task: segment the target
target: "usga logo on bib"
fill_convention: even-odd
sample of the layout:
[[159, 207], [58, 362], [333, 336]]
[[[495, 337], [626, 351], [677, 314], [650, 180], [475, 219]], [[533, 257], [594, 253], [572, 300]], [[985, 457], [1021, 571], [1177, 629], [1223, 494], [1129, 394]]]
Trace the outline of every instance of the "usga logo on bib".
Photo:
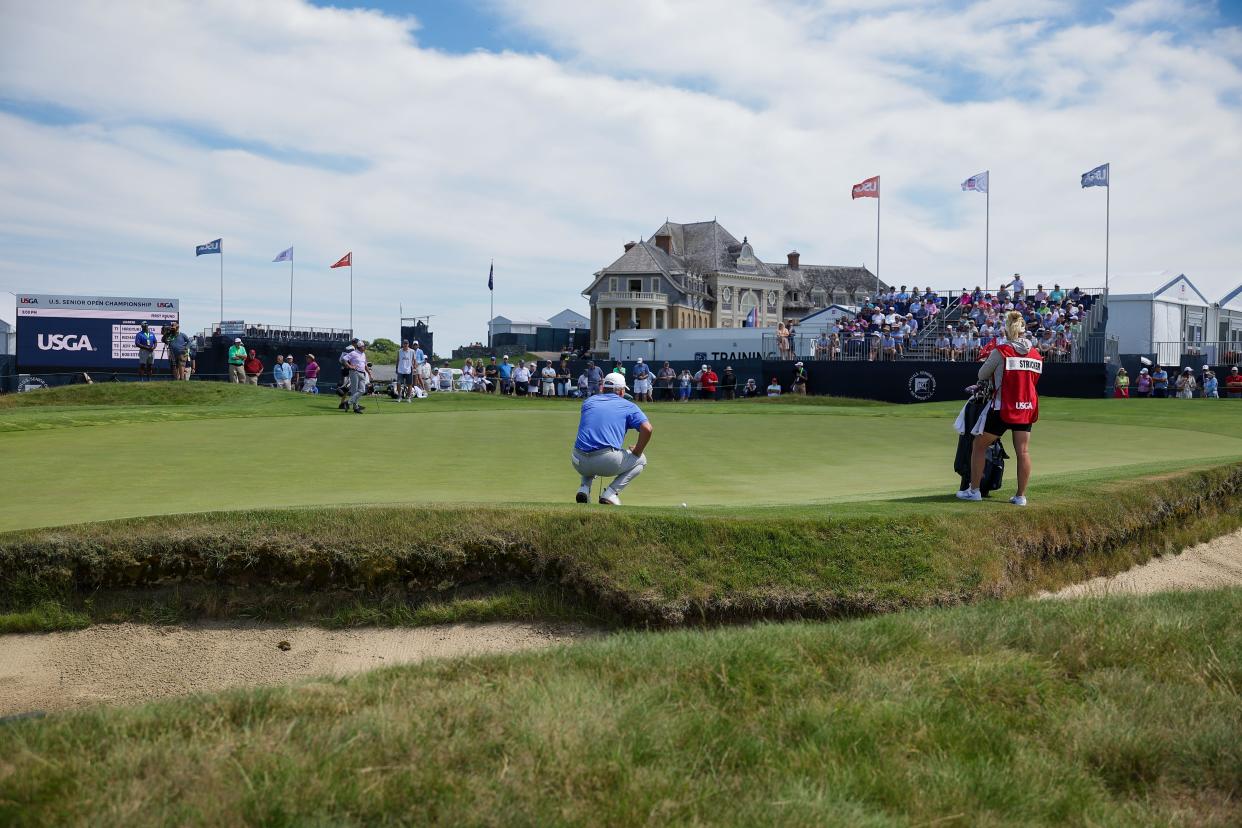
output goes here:
[[39, 334], [37, 340], [38, 349], [46, 351], [92, 351], [96, 350], [92, 345], [87, 335], [61, 334]]
[[1027, 401], [1019, 401], [1015, 403], [1015, 410], [1034, 410], [1034, 403]]

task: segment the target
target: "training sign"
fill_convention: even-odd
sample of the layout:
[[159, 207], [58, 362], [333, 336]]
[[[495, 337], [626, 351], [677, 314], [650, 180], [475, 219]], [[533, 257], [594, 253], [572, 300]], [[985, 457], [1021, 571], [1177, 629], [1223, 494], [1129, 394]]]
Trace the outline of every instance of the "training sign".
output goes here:
[[138, 364], [138, 350], [134, 340], [144, 321], [157, 338], [156, 360], [167, 360], [166, 347], [161, 340], [163, 327], [179, 320], [179, 301], [174, 299], [70, 295], [18, 294], [16, 309], [17, 325], [16, 334], [18, 369], [64, 369], [76, 371], [103, 370], [135, 370]]

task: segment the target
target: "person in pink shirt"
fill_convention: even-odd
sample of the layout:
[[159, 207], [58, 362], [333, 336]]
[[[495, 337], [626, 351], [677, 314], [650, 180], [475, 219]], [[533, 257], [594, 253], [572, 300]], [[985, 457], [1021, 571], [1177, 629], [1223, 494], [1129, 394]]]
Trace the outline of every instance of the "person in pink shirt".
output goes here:
[[302, 390], [306, 393], [318, 393], [317, 388], [317, 381], [320, 366], [317, 363], [313, 354], [307, 354], [305, 367], [303, 371], [304, 380]]

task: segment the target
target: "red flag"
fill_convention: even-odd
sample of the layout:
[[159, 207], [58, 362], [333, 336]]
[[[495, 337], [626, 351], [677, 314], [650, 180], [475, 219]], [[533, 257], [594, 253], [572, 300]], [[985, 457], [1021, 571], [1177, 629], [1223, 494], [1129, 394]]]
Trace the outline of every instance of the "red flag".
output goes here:
[[330, 269], [341, 267], [352, 266], [352, 250], [334, 264], [330, 266]]
[[852, 187], [852, 199], [863, 198], [879, 198], [880, 192], [880, 177], [877, 176], [867, 179], [857, 184]]

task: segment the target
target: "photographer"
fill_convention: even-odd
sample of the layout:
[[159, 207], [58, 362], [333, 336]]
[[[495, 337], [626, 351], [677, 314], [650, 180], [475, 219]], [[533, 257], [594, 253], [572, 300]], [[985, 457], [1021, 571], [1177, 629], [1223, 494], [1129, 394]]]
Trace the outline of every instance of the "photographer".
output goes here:
[[1032, 425], [1038, 420], [1038, 397], [1036, 386], [1042, 374], [1043, 360], [1025, 337], [1026, 327], [1021, 312], [1009, 311], [1005, 319], [1006, 341], [996, 347], [988, 356], [978, 373], [979, 382], [991, 381], [996, 390], [988, 411], [982, 433], [975, 438], [972, 448], [970, 488], [957, 492], [958, 499], [977, 501], [983, 499], [979, 488], [983, 475], [987, 447], [1001, 438], [1007, 430], [1013, 432], [1013, 444], [1017, 459], [1017, 493], [1009, 502], [1024, 507], [1027, 503], [1025, 494], [1031, 471], [1029, 442]]

